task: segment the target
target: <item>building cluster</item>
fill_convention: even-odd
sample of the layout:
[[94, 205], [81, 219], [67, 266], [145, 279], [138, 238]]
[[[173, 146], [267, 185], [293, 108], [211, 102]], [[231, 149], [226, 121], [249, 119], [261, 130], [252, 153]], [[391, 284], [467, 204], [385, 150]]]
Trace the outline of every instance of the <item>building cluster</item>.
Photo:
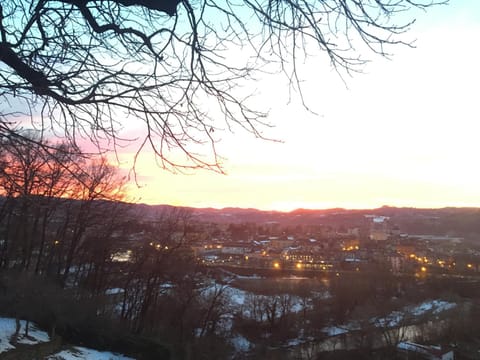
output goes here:
[[226, 266], [256, 269], [272, 269], [294, 271], [366, 271], [381, 267], [394, 273], [415, 273], [419, 275], [429, 272], [460, 272], [477, 271], [479, 266], [472, 257], [471, 261], [465, 257], [463, 252], [457, 251], [457, 246], [463, 242], [461, 238], [442, 236], [406, 234], [386, 216], [365, 215], [363, 224], [359, 226], [298, 226], [294, 227], [282, 226], [278, 221], [261, 224], [235, 224], [225, 225], [213, 224], [204, 231], [209, 234], [191, 244], [197, 260], [208, 266]]

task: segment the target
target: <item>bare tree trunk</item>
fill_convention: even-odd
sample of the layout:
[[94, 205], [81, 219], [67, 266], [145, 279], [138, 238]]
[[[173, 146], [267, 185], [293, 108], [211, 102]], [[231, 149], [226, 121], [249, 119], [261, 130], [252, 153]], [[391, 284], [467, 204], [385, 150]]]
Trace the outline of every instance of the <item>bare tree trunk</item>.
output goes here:
[[43, 217], [41, 233], [41, 237], [40, 242], [38, 254], [36, 263], [34, 273], [37, 274], [39, 273], [43, 256], [45, 244], [46, 236], [46, 231], [48, 222], [47, 219], [47, 214], [45, 213]]
[[30, 321], [27, 319], [26, 321], [24, 333], [24, 336], [27, 337], [29, 336], [29, 329]]
[[21, 329], [21, 324], [18, 314], [15, 318], [15, 331], [13, 335], [11, 336], [10, 341], [14, 346], [16, 345], [18, 341], [18, 337]]

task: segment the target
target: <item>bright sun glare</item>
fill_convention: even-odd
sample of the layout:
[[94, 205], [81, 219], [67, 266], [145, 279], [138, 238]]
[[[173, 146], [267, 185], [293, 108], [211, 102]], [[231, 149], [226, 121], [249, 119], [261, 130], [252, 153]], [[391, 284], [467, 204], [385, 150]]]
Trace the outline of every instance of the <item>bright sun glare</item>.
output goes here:
[[[469, 11], [467, 2], [452, 2], [449, 6], [430, 9], [428, 14], [420, 14], [416, 25], [409, 36], [417, 39], [415, 48], [397, 47], [391, 60], [376, 58], [366, 66], [365, 73], [346, 78], [346, 86], [335, 72], [315, 58], [307, 59], [301, 72], [305, 76], [304, 88], [305, 100], [313, 112], [306, 111], [298, 99], [289, 102], [285, 85], [275, 76], [266, 77], [257, 83], [257, 104], [271, 109], [269, 119], [277, 127], [266, 133], [283, 142], [262, 141], [242, 133], [224, 134], [219, 146], [220, 154], [225, 157], [224, 166], [227, 176], [201, 171], [187, 175], [171, 174], [154, 167], [148, 154], [139, 159], [137, 166], [139, 188], [132, 186], [130, 194], [133, 199], [152, 204], [164, 203], [200, 207], [251, 207], [286, 211], [298, 208], [325, 208], [329, 207], [368, 208], [385, 205], [424, 207], [461, 206], [480, 206], [480, 171], [477, 165], [477, 135], [479, 131], [476, 84], [480, 83], [480, 69], [476, 63], [480, 53], [480, 21]], [[131, 167], [131, 153], [120, 154], [124, 169]]]

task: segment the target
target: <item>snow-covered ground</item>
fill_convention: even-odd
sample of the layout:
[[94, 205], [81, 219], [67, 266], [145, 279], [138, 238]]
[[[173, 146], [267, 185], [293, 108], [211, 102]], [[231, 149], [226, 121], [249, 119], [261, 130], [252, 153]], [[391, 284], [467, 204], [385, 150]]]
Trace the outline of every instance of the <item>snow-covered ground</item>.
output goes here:
[[124, 293], [124, 289], [120, 288], [112, 288], [105, 290], [105, 295], [113, 295], [122, 294]]
[[[253, 293], [236, 288], [232, 287], [226, 288], [226, 293], [230, 303], [230, 306], [235, 310], [241, 310], [244, 316], [248, 317], [250, 315], [248, 309], [243, 306], [248, 304], [248, 298], [255, 295]], [[297, 313], [303, 310], [304, 306], [300, 297], [291, 295], [291, 299], [290, 310], [292, 312]], [[281, 310], [279, 306], [278, 312], [279, 310], [278, 316]]]
[[322, 331], [330, 337], [340, 335], [349, 332], [349, 329], [346, 329], [342, 327], [336, 326], [330, 326], [322, 329]]
[[373, 322], [378, 326], [384, 327], [388, 327], [392, 328], [400, 325], [407, 320], [417, 318], [429, 313], [436, 315], [453, 308], [457, 306], [457, 304], [438, 299], [434, 300], [425, 301], [417, 305], [407, 307], [400, 311], [395, 311], [391, 313], [387, 316], [383, 318], [376, 318]]
[[411, 310], [412, 314], [416, 316], [420, 316], [425, 314], [431, 311], [434, 315], [442, 312], [453, 308], [457, 306], [457, 304], [448, 302], [443, 300], [433, 300], [429, 301], [426, 301], [416, 306]]
[[87, 359], [104, 360], [133, 360], [132, 358], [126, 357], [122, 355], [104, 351], [99, 351], [87, 348], [81, 347], [75, 347], [69, 350], [65, 350], [53, 355], [49, 356], [46, 360], [77, 360], [82, 359], [89, 360]]
[[232, 306], [241, 306], [245, 304], [245, 302], [246, 298], [249, 293], [243, 290], [237, 288], [231, 287], [230, 287], [226, 289], [226, 293], [229, 299]]
[[[394, 311], [384, 317], [375, 317], [370, 319], [370, 323], [378, 327], [387, 328], [394, 328], [402, 325], [407, 325], [406, 322], [410, 322], [426, 314], [434, 314], [436, 315], [453, 308], [457, 306], [457, 304], [438, 299], [434, 300], [425, 301], [419, 304], [405, 307], [402, 310]], [[358, 330], [361, 325], [354, 321], [350, 322], [350, 323], [342, 325], [325, 327], [321, 330], [329, 336], [334, 336], [346, 333], [353, 330]]]
[[[22, 344], [32, 345], [43, 342], [47, 342], [50, 340], [47, 333], [38, 329], [34, 324], [30, 323], [29, 325], [28, 338], [24, 336], [26, 321], [22, 320], [20, 322], [21, 327], [18, 338], [18, 342]], [[15, 333], [16, 325], [14, 318], [0, 318], [0, 353], [16, 348], [10, 342], [11, 337]]]
[[253, 346], [248, 339], [247, 339], [241, 335], [237, 334], [235, 336], [230, 339], [230, 341], [237, 353], [240, 352], [246, 352], [250, 350]]
[[[70, 350], [64, 350], [47, 358], [50, 360], [88, 360], [92, 359], [99, 360], [132, 360], [134, 359], [110, 352], [102, 352], [82, 347], [75, 347]], [[20, 321], [21, 326], [18, 338], [18, 343], [29, 345], [33, 345], [44, 342], [50, 341], [50, 337], [45, 331], [39, 330], [35, 324], [31, 323], [29, 325], [28, 337], [25, 337], [24, 334], [26, 323], [25, 319]], [[0, 318], [0, 353], [14, 349], [16, 347], [10, 342], [11, 336], [15, 333], [16, 325], [15, 319], [11, 318]]]
[[[225, 297], [228, 312], [221, 317], [217, 330], [225, 334], [230, 334], [230, 342], [238, 353], [246, 352], [254, 347], [254, 344], [250, 342], [240, 334], [234, 332], [234, 319], [236, 314], [246, 318], [252, 317], [251, 311], [252, 307], [263, 307], [268, 301], [269, 296], [265, 295], [257, 295], [251, 292], [228, 285], [222, 285], [213, 281], [206, 284], [203, 290], [203, 295], [208, 296], [219, 291], [221, 287], [225, 286], [222, 290]], [[382, 317], [373, 317], [364, 320], [370, 322], [370, 326], [374, 326], [385, 329], [391, 329], [402, 326], [412, 325], [424, 315], [437, 315], [443, 312], [451, 309], [457, 306], [457, 304], [438, 299], [424, 301], [418, 304], [409, 305], [394, 311]], [[336, 324], [323, 328], [323, 331], [328, 337], [333, 339], [337, 336], [361, 329], [365, 324], [358, 321], [350, 321], [349, 323], [343, 324]], [[294, 295], [290, 295], [288, 299], [288, 307], [290, 312], [297, 313], [303, 311], [305, 307], [308, 309], [312, 307], [312, 299], [306, 300]], [[309, 340], [299, 333], [297, 337], [290, 340], [284, 344], [289, 347], [294, 347]], [[331, 296], [328, 292], [323, 291], [315, 294], [316, 298], [326, 298]], [[280, 303], [277, 307], [278, 316], [281, 316], [282, 307]], [[274, 296], [283, 296], [281, 293]]]

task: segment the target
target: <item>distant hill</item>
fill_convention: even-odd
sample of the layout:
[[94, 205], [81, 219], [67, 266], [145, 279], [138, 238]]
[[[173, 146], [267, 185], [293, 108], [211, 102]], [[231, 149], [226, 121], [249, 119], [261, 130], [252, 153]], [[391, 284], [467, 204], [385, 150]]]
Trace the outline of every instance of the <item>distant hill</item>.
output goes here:
[[[261, 224], [271, 222], [277, 222], [283, 226], [310, 225], [345, 226], [349, 227], [360, 226], [365, 223], [365, 215], [371, 215], [386, 216], [390, 218], [390, 223], [399, 227], [402, 232], [414, 234], [430, 234], [460, 236], [480, 236], [480, 208], [461, 208], [449, 207], [437, 209], [432, 209], [405, 207], [400, 208], [387, 206], [375, 209], [351, 210], [339, 208], [314, 210], [310, 209], [297, 209], [291, 212], [265, 211], [249, 208], [239, 208], [231, 207], [222, 209], [206, 208], [185, 208], [192, 211], [194, 220], [202, 222], [221, 223], [254, 223]], [[172, 207], [167, 205], [134, 205], [150, 216]]]
[[[350, 227], [361, 226], [365, 224], [365, 215], [386, 216], [390, 218], [390, 223], [399, 227], [400, 231], [412, 234], [427, 234], [461, 236], [480, 240], [480, 208], [464, 208], [448, 207], [436, 209], [405, 207], [401, 208], [386, 206], [375, 209], [352, 210], [340, 208], [326, 209], [297, 209], [290, 212], [272, 211], [266, 211], [250, 208], [242, 208], [230, 207], [222, 209], [206, 208], [177, 207], [170, 205], [125, 204], [132, 215], [141, 217], [146, 220], [150, 219], [154, 220], [164, 212], [179, 208], [191, 211], [194, 220], [200, 222], [219, 223], [228, 224], [251, 223], [262, 224], [270, 222], [278, 222], [281, 226], [314, 225], [339, 226]], [[76, 200], [58, 199], [59, 203], [63, 203]], [[6, 198], [0, 196], [0, 207]], [[107, 207], [109, 201], [103, 201]]]
[[[450, 207], [438, 209], [422, 209], [407, 207], [401, 208], [384, 206], [376, 209], [370, 209], [352, 210], [340, 208], [328, 209], [297, 209], [289, 212], [273, 211], [266, 211], [250, 208], [240, 208], [230, 207], [221, 209], [209, 208], [197, 208], [183, 207], [192, 212], [193, 218], [200, 222], [223, 223], [255, 223], [259, 224], [271, 222], [277, 222], [283, 226], [305, 225], [358, 226], [364, 224], [365, 215], [388, 216], [392, 224], [399, 226], [402, 231], [413, 233], [435, 234], [458, 233], [466, 234], [473, 233], [480, 233], [480, 208], [458, 208]], [[175, 207], [168, 205], [152, 205], [138, 204], [133, 206], [135, 211], [152, 218], [163, 212]]]

